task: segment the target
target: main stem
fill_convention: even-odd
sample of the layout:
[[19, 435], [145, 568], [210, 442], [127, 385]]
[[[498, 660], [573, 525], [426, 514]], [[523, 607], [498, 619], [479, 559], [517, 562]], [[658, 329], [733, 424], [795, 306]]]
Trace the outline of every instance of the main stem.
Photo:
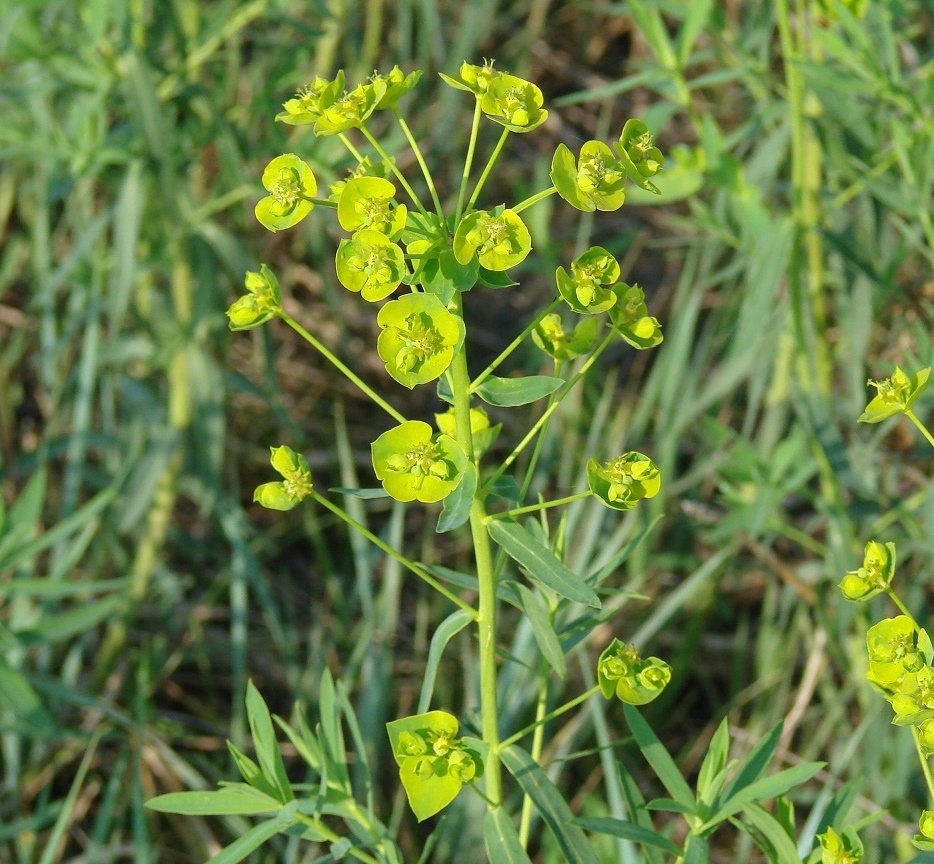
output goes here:
[[[499, 757], [499, 732], [497, 703], [496, 628], [497, 603], [496, 598], [496, 581], [490, 539], [485, 526], [487, 515], [482, 498], [478, 494], [471, 505], [470, 522], [479, 588], [477, 624], [478, 628], [482, 740], [490, 747], [485, 771], [486, 795], [492, 807], [501, 806], [502, 790]], [[470, 384], [465, 345], [455, 354], [450, 371], [458, 442], [462, 445], [469, 457], [473, 459], [473, 445], [469, 414], [470, 402], [469, 388]], [[457, 315], [463, 316], [462, 298], [458, 292], [453, 301]]]

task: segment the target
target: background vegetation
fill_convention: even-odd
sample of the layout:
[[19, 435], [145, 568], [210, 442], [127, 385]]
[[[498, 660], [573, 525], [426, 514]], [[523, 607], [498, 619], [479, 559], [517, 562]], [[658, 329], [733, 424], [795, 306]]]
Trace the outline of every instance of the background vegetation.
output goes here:
[[[441, 88], [434, 73], [485, 57], [540, 84], [553, 114], [540, 133], [511, 142], [496, 180], [502, 200], [517, 200], [544, 185], [555, 144], [616, 135], [627, 116], [642, 116], [670, 157], [653, 207], [634, 196], [617, 215], [580, 225], [554, 198], [530, 211], [535, 249], [519, 288], [490, 296], [471, 356], [481, 369], [528, 311], [553, 294], [553, 269], [592, 239], [622, 258], [665, 327], [666, 341], [650, 358], [619, 348], [576, 405], [553, 424], [536, 479], [539, 488], [572, 489], [588, 453], [636, 448], [652, 454], [667, 481], [660, 495], [625, 523], [581, 506], [566, 527], [568, 557], [598, 567], [607, 536], [655, 525], [619, 579], [649, 600], [621, 599], [607, 630], [670, 660], [675, 678], [646, 716], [691, 774], [719, 720], [728, 715], [743, 748], [783, 717], [782, 760], [827, 760], [828, 767], [798, 806], [803, 831], [811, 804], [855, 779], [858, 814], [886, 811], [865, 835], [868, 861], [915, 860], [907, 842], [925, 797], [909, 733], [889, 726], [889, 708], [863, 682], [865, 628], [883, 610], [847, 606], [834, 587], [870, 538], [898, 541], [902, 595], [922, 621], [929, 606], [928, 567], [934, 556], [930, 461], [906, 423], [855, 428], [867, 395], [864, 379], [931, 364], [934, 142], [934, 14], [925, 0], [876, 0], [860, 20], [838, 2], [779, 2], [338, 0], [9, 0], [0, 20], [0, 861], [202, 862], [245, 826], [245, 821], [177, 818], [145, 812], [142, 802], [159, 792], [211, 786], [234, 775], [223, 739], [244, 743], [243, 695], [250, 677], [280, 714], [299, 699], [311, 713], [323, 669], [342, 676], [380, 758], [377, 785], [411, 855], [424, 841], [402, 807], [381, 724], [414, 710], [428, 638], [439, 617], [430, 596], [311, 507], [274, 519], [249, 503], [254, 485], [267, 479], [268, 445], [286, 442], [308, 454], [320, 487], [369, 483], [368, 442], [383, 429], [369, 410], [280, 327], [232, 337], [222, 313], [261, 260], [278, 272], [289, 311], [373, 380], [387, 380], [372, 347], [374, 322], [334, 279], [332, 227], [315, 213], [296, 231], [269, 235], [251, 217], [263, 164], [286, 149], [301, 153], [328, 180], [342, 173], [341, 152], [272, 121], [280, 103], [311, 77], [344, 68], [350, 81], [395, 64], [427, 71], [422, 86], [403, 104], [413, 126], [433, 143], [433, 173], [450, 193], [462, 155], [457, 129], [470, 119], [459, 93]], [[573, 723], [552, 726], [548, 758], [579, 813], [602, 816], [613, 809], [601, 761], [574, 757], [624, 736], [622, 718], [596, 704]], [[426, 544], [457, 562], [457, 540], [436, 537], [417, 509], [359, 507], [358, 514], [395, 543]], [[455, 813], [440, 826], [433, 862], [455, 861], [475, 829]], [[534, 670], [504, 679], [504, 712], [526, 717], [534, 700]], [[474, 673], [451, 651], [438, 701], [458, 705]], [[254, 856], [256, 861], [314, 861], [316, 852], [285, 840]], [[529, 631], [504, 625], [504, 651], [535, 657]], [[756, 861], [739, 835], [715, 850], [717, 862]], [[651, 792], [650, 778], [622, 741], [617, 751]], [[435, 405], [416, 391], [409, 411], [429, 416]], [[573, 694], [590, 672], [572, 667], [566, 687]], [[545, 842], [535, 860], [559, 861]]]

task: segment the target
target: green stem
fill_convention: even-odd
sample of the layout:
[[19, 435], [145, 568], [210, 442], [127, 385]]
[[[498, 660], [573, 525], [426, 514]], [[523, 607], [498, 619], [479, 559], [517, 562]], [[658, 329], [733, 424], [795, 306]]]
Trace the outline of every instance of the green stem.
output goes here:
[[531, 731], [565, 713], [585, 701], [600, 690], [599, 684], [595, 686], [539, 718], [532, 723], [515, 733], [500, 743], [500, 749], [504, 749], [516, 743]]
[[[537, 725], [534, 732], [530, 756], [535, 763], [539, 763], [543, 751], [544, 735], [544, 724], [542, 720], [546, 713], [548, 692], [548, 668], [543, 661], [540, 666], [539, 679], [539, 689], [536, 707], [536, 721]], [[519, 839], [523, 848], [527, 848], [530, 832], [533, 809], [533, 802], [529, 794], [524, 794], [519, 827]]]
[[[488, 760], [485, 767], [486, 791], [493, 808], [501, 806], [502, 788], [499, 758], [499, 714], [497, 706], [496, 625], [497, 610], [496, 587], [497, 580], [493, 564], [491, 542], [485, 525], [487, 516], [484, 505], [484, 498], [479, 494], [474, 497], [470, 513], [470, 523], [478, 582], [478, 640], [480, 679], [480, 699], [482, 738], [490, 748]], [[455, 356], [449, 371], [454, 404], [457, 438], [467, 454], [474, 453], [469, 413], [470, 404], [469, 379], [465, 347], [463, 343]], [[463, 316], [462, 295], [456, 292], [453, 302], [455, 314]]]
[[377, 393], [342, 362], [334, 354], [287, 313], [280, 309], [277, 314], [281, 319], [300, 335], [315, 349], [377, 405], [399, 423], [406, 423], [406, 418], [384, 400]]
[[338, 133], [338, 138], [359, 164], [364, 164], [365, 158], [356, 148], [347, 136], [343, 133]]
[[331, 512], [385, 553], [401, 564], [446, 598], [477, 620], [478, 616], [478, 611], [465, 602], [456, 594], [447, 588], [419, 565], [407, 558], [370, 531], [363, 525], [348, 514], [340, 507], [313, 490], [310, 495], [316, 502]]
[[405, 190], [414, 204], [422, 215], [427, 215], [427, 210], [395, 163], [379, 142], [369, 131], [363, 124], [359, 128], [369, 142], [389, 167], [393, 174]]
[[525, 506], [491, 515], [487, 519], [496, 519], [513, 518], [519, 515], [531, 512], [535, 512], [567, 504], [591, 496], [590, 490], [578, 493], [566, 497], [532, 505]]
[[479, 99], [477, 99], [472, 123], [471, 132], [460, 185], [457, 204], [455, 220], [454, 224], [456, 228], [459, 223], [464, 211], [463, 205], [466, 194], [466, 189], [473, 161], [481, 116], [480, 104]]
[[436, 187], [427, 165], [416, 140], [397, 107], [393, 107], [393, 112], [407, 140], [420, 167], [430, 193], [437, 214], [443, 223], [444, 220], [444, 212], [437, 193]]
[[538, 314], [534, 320], [476, 377], [469, 385], [468, 393], [475, 393], [477, 389], [510, 354], [519, 346], [547, 315], [551, 313], [561, 302], [561, 297], [554, 300]]
[[557, 192], [556, 188], [554, 186], [535, 194], [524, 200], [517, 205], [510, 209], [517, 214], [527, 208]]
[[554, 400], [546, 409], [523, 439], [519, 443], [512, 452], [486, 481], [480, 491], [480, 495], [485, 495], [496, 481], [510, 466], [546, 423], [565, 397], [576, 384], [584, 377], [616, 335], [615, 331], [611, 330], [609, 334], [576, 373], [563, 386]]
[[890, 586], [885, 588], [885, 593], [905, 616], [911, 620], [916, 630], [921, 630], [913, 615]]
[[317, 206], [328, 207], [336, 209], [338, 205], [337, 202], [329, 199], [314, 198], [303, 196], [303, 200], [307, 201]]
[[472, 209], [501, 151], [510, 132], [508, 128], [504, 127], [501, 135], [480, 177], [468, 203], [467, 208]]
[[931, 446], [934, 447], [934, 437], [914, 413], [912, 409], [908, 408], [904, 412], [907, 417], [911, 420]]
[[929, 759], [925, 754], [920, 741], [920, 732], [918, 726], [912, 726], [912, 731], [913, 737], [921, 766], [922, 772], [925, 778], [929, 794], [929, 801], [934, 802], [934, 777], [932, 774]]
[[[316, 832], [322, 835], [324, 839], [332, 843], [336, 842], [340, 840], [340, 836], [327, 827], [322, 821], [313, 818], [297, 812], [295, 816], [296, 821], [311, 828]], [[352, 847], [346, 851], [350, 855], [367, 864], [381, 864], [376, 858], [361, 850]]]

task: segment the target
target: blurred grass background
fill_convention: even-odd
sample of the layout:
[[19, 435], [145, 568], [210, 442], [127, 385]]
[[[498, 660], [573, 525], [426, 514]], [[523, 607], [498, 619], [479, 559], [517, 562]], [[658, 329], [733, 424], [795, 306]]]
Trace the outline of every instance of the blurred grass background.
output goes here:
[[[650, 355], [619, 349], [551, 426], [533, 489], [567, 492], [580, 482], [585, 454], [635, 448], [653, 454], [667, 482], [659, 498], [622, 522], [586, 504], [571, 508], [565, 538], [568, 561], [586, 574], [606, 565], [606, 553], [661, 517], [614, 582], [651, 600], [615, 600], [598, 636], [629, 638], [672, 662], [673, 684], [646, 714], [690, 774], [719, 720], [728, 714], [743, 745], [784, 717], [783, 759], [829, 762], [798, 804], [804, 832], [810, 807], [856, 777], [859, 813], [888, 811], [866, 834], [866, 861], [912, 860], [905, 842], [926, 799], [909, 733], [890, 727], [888, 707], [863, 684], [863, 631], [890, 610], [845, 605], [834, 587], [870, 538], [897, 541], [903, 594], [921, 621], [928, 613], [927, 565], [934, 559], [930, 458], [906, 424], [856, 428], [868, 377], [931, 364], [934, 142], [934, 12], [924, 0], [873, 1], [861, 20], [838, 2], [786, 2], [335, 0], [8, 0], [0, 14], [0, 860], [13, 863], [66, 861], [201, 862], [244, 829], [245, 821], [175, 818], [144, 811], [148, 796], [234, 778], [223, 739], [244, 743], [243, 693], [251, 677], [278, 713], [313, 701], [324, 668], [343, 676], [373, 747], [383, 750], [376, 778], [410, 855], [423, 843], [404, 813], [383, 743], [382, 723], [415, 709], [429, 637], [444, 613], [436, 599], [311, 508], [273, 519], [249, 503], [254, 485], [269, 478], [267, 446], [286, 442], [308, 454], [320, 488], [371, 484], [367, 445], [382, 429], [382, 419], [279, 326], [231, 337], [223, 313], [241, 289], [244, 270], [266, 261], [279, 275], [288, 309], [371, 380], [388, 381], [373, 350], [374, 317], [335, 283], [335, 224], [317, 212], [298, 229], [271, 236], [252, 219], [262, 168], [272, 156], [294, 149], [328, 182], [347, 166], [339, 146], [272, 122], [280, 103], [314, 75], [345, 69], [351, 82], [396, 63], [427, 75], [402, 107], [423, 142], [442, 194], [456, 190], [469, 115], [463, 95], [439, 86], [435, 73], [487, 58], [540, 84], [553, 114], [540, 132], [512, 138], [487, 197], [514, 202], [545, 186], [554, 146], [616, 135], [627, 116], [643, 116], [669, 156], [659, 201], [592, 220], [551, 199], [528, 212], [537, 254], [522, 270], [523, 287], [467, 303], [477, 371], [553, 293], [553, 268], [593, 241], [618, 253], [665, 327], [666, 342]], [[593, 749], [626, 734], [620, 718], [598, 706], [549, 729], [553, 762], [575, 810], [590, 816], [612, 812], [614, 782]], [[381, 534], [457, 566], [464, 541], [432, 534], [433, 517], [349, 502]], [[503, 649], [531, 664], [504, 667], [504, 723], [513, 727], [534, 711], [537, 660], [530, 630], [505, 620]], [[436, 702], [471, 710], [468, 636], [448, 650]], [[433, 861], [454, 861], [477, 828], [454, 812], [439, 830]], [[318, 853], [283, 837], [251, 861], [314, 861]], [[756, 861], [740, 834], [717, 845], [717, 862]], [[406, 413], [428, 417], [437, 405], [429, 388], [406, 397]], [[588, 674], [573, 664], [564, 688], [573, 696]], [[606, 641], [575, 648], [586, 668]], [[410, 166], [399, 135], [386, 128], [403, 168]], [[519, 364], [536, 371], [542, 360], [530, 350]], [[536, 860], [560, 861], [545, 842]], [[507, 434], [526, 421], [506, 413]]]

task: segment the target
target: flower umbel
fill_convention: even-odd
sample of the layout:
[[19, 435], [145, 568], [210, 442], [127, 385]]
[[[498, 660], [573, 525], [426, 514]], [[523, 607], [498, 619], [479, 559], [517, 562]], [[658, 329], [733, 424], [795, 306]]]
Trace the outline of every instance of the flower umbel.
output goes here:
[[585, 212], [602, 211], [615, 211], [624, 204], [626, 170], [605, 143], [593, 139], [582, 146], [577, 162], [568, 147], [561, 143], [554, 154], [550, 177], [559, 195], [577, 209]]
[[671, 672], [669, 665], [657, 657], [641, 658], [634, 645], [614, 639], [601, 655], [598, 661], [597, 670], [598, 683], [605, 698], [611, 699], [614, 695], [624, 703], [635, 705], [641, 705], [649, 703], [659, 695], [670, 680]]
[[406, 272], [404, 256], [401, 247], [391, 241], [385, 234], [373, 229], [361, 229], [349, 240], [341, 240], [335, 258], [336, 271], [338, 279], [344, 287], [353, 292], [360, 292], [362, 297], [369, 302], [376, 302], [386, 298], [401, 284]]
[[417, 500], [423, 503], [437, 502], [446, 497], [457, 487], [467, 466], [467, 457], [456, 440], [446, 435], [432, 436], [432, 426], [422, 421], [407, 421], [379, 436], [372, 445], [372, 459], [376, 475], [389, 495], [397, 500], [405, 502]]
[[314, 123], [324, 110], [332, 105], [344, 88], [344, 73], [341, 69], [333, 80], [329, 80], [318, 76], [307, 86], [299, 90], [293, 98], [286, 101], [283, 105], [284, 111], [276, 115], [275, 120], [291, 125], [309, 125]]
[[884, 544], [871, 540], [865, 547], [863, 565], [859, 569], [847, 572], [839, 586], [845, 598], [852, 601], [865, 601], [883, 592], [891, 583], [895, 570], [895, 545], [891, 542]]
[[285, 445], [271, 448], [271, 464], [284, 480], [262, 484], [254, 490], [253, 500], [266, 508], [282, 511], [291, 510], [313, 491], [313, 486], [309, 466], [306, 458]]
[[388, 303], [380, 309], [377, 322], [382, 329], [377, 341], [377, 351], [390, 375], [401, 384], [410, 388], [437, 378], [450, 366], [456, 347], [462, 339], [463, 322], [449, 311], [434, 294], [409, 294]]
[[635, 451], [630, 451], [602, 464], [595, 459], [590, 459], [587, 464], [588, 485], [592, 493], [607, 506], [617, 510], [625, 511], [633, 508], [641, 499], [654, 497], [660, 489], [660, 475], [656, 464], [646, 456]]
[[560, 266], [556, 272], [556, 283], [561, 296], [572, 310], [580, 314], [596, 314], [607, 310], [617, 303], [617, 297], [613, 290], [604, 286], [611, 285], [619, 277], [620, 269], [616, 259], [604, 248], [596, 246], [586, 251], [572, 262], [570, 275]]
[[466, 265], [476, 255], [481, 266], [492, 271], [504, 271], [524, 260], [531, 250], [531, 237], [527, 228], [519, 216], [507, 208], [497, 215], [484, 211], [475, 211], [464, 217], [457, 228], [453, 242], [454, 255], [461, 265]]
[[258, 202], [255, 208], [255, 216], [262, 225], [273, 232], [291, 227], [305, 218], [314, 206], [312, 199], [317, 195], [317, 183], [311, 168], [295, 154], [285, 154], [272, 160], [266, 167], [262, 176], [262, 184], [270, 194]]
[[230, 306], [226, 313], [229, 319], [229, 326], [232, 331], [246, 330], [260, 325], [274, 317], [281, 310], [281, 299], [279, 285], [277, 279], [271, 270], [263, 263], [259, 272], [247, 271], [245, 278], [245, 286], [248, 293], [242, 296]]
[[866, 385], [876, 388], [877, 394], [868, 404], [857, 422], [878, 423], [899, 413], [906, 413], [910, 411], [914, 402], [927, 387], [931, 371], [929, 366], [910, 376], [897, 367], [892, 376], [879, 381], [869, 380]]

